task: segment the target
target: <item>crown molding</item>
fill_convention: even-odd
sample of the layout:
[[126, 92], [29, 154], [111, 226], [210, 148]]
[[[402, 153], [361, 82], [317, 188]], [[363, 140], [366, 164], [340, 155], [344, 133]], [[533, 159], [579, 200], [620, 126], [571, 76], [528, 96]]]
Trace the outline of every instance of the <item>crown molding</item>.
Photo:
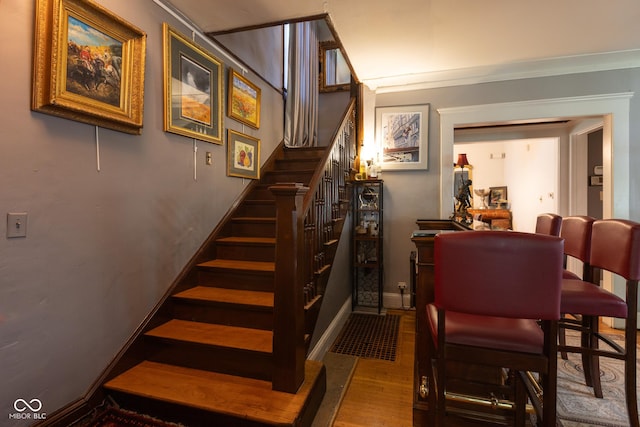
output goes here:
[[377, 93], [383, 93], [407, 91], [493, 82], [592, 72], [605, 71], [640, 67], [640, 49], [552, 58], [530, 61], [439, 71], [417, 74], [387, 77], [362, 80], [365, 85]]

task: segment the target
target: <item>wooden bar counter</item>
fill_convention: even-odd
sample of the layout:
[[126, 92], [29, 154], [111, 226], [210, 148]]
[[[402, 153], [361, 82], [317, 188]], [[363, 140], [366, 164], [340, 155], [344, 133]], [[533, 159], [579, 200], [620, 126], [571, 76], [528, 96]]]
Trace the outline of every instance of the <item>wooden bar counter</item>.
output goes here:
[[[445, 232], [468, 231], [472, 229], [472, 224], [466, 225], [450, 220], [417, 220], [418, 229], [413, 233], [411, 238], [417, 249], [415, 287], [415, 299], [416, 315], [413, 420], [413, 427], [428, 427], [429, 410], [428, 381], [430, 381], [430, 370], [428, 364], [430, 360], [429, 347], [430, 334], [426, 320], [426, 305], [434, 300], [434, 239], [437, 234]], [[448, 411], [457, 422], [447, 423], [453, 426], [492, 425], [509, 425], [511, 421], [510, 403], [502, 404], [511, 398], [511, 388], [504, 385], [503, 373], [478, 366], [464, 366], [459, 364], [450, 366], [449, 376], [453, 378], [449, 383], [447, 402]], [[461, 269], [465, 262], [461, 258]]]

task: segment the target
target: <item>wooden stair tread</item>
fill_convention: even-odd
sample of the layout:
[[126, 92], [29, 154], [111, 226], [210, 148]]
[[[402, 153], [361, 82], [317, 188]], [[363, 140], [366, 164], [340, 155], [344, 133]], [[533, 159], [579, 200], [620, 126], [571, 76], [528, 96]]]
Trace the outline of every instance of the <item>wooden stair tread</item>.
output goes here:
[[217, 239], [216, 238], [216, 242], [228, 244], [251, 244], [258, 245], [271, 246], [275, 245], [276, 241], [275, 237], [247, 237], [235, 236], [226, 237]]
[[235, 304], [249, 305], [263, 307], [272, 309], [274, 305], [274, 295], [270, 292], [253, 291], [211, 287], [205, 286], [196, 286], [173, 295], [174, 298], [194, 300], [204, 302], [219, 302]]
[[145, 333], [145, 335], [160, 338], [215, 346], [240, 349], [268, 353], [272, 353], [273, 332], [256, 329], [189, 321], [176, 319], [173, 319]]
[[265, 272], [275, 272], [275, 266], [274, 262], [252, 261], [241, 260], [225, 259], [215, 259], [198, 264], [198, 266], [212, 268], [234, 269], [239, 270], [249, 270]]
[[170, 365], [148, 361], [144, 361], [106, 383], [103, 387], [112, 390], [218, 413], [267, 425], [279, 425], [294, 426], [310, 395], [318, 378], [323, 374], [323, 363], [307, 360], [305, 366], [305, 380], [296, 394], [273, 391], [271, 382]]

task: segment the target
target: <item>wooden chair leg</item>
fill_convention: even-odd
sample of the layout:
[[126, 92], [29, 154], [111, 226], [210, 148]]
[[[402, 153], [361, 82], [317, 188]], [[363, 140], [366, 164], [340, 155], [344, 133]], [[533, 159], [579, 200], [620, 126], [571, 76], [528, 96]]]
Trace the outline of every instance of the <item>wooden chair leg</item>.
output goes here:
[[[559, 345], [564, 346], [566, 346], [566, 338], [565, 329], [566, 328], [563, 327], [559, 328], [558, 335]], [[567, 360], [568, 356], [566, 351], [561, 351], [561, 357], [563, 360]], [[559, 321], [562, 322], [562, 319]], [[562, 317], [564, 318], [564, 314]]]
[[524, 427], [526, 423], [526, 412], [527, 394], [526, 389], [522, 375], [518, 372], [511, 371], [509, 374], [514, 385], [514, 402], [515, 406], [514, 415], [514, 427]]
[[[602, 386], [601, 385], [599, 357], [589, 351], [583, 354], [583, 368], [585, 372], [585, 380], [587, 385], [593, 387], [594, 396], [598, 398], [603, 398]], [[595, 316], [584, 316], [583, 324], [586, 322], [591, 333], [589, 336], [589, 342], [585, 343], [584, 342], [585, 348], [596, 350], [599, 348], [599, 342], [597, 335], [599, 332], [599, 318]]]
[[446, 397], [445, 393], [446, 389], [446, 372], [446, 364], [442, 358], [440, 358], [437, 365], [436, 374], [436, 382], [435, 386], [437, 391], [436, 416], [436, 427], [446, 427]]
[[437, 394], [438, 392], [436, 385], [436, 360], [431, 358], [429, 365], [429, 369], [430, 375], [428, 379], [428, 395], [427, 399], [428, 403], [428, 414], [427, 419], [430, 426], [436, 426], [436, 419], [438, 396]]
[[542, 425], [546, 427], [556, 427], [557, 419], [557, 410], [556, 406], [557, 400], [557, 384], [556, 375], [543, 374], [541, 377], [543, 386], [543, 416]]

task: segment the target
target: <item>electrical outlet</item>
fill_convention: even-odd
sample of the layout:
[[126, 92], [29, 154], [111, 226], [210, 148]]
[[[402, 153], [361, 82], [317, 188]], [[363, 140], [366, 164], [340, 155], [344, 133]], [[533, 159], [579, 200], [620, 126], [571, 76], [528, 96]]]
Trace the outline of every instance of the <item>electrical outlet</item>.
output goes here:
[[400, 282], [398, 282], [398, 288], [401, 290], [405, 290], [406, 288], [406, 282], [402, 281]]

